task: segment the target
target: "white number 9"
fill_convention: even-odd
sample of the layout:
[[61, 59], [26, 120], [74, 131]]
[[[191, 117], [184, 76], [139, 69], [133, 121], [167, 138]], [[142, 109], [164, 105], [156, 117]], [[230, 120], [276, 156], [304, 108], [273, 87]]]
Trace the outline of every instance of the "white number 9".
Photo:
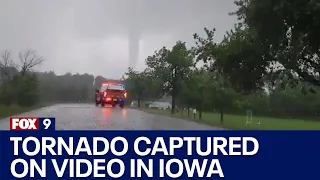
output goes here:
[[48, 129], [49, 128], [51, 124], [51, 120], [47, 118], [48, 119], [44, 119], [43, 121], [43, 125], [46, 127], [43, 129]]

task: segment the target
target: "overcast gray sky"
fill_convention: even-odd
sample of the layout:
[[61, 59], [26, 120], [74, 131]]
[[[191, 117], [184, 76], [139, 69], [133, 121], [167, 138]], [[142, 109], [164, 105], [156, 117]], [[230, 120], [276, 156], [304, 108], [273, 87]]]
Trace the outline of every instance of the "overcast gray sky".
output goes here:
[[42, 71], [52, 70], [58, 74], [63, 74], [67, 72], [76, 73], [90, 73], [96, 75], [101, 75], [111, 78], [120, 78], [129, 65], [129, 60], [133, 61], [137, 60], [136, 69], [144, 69], [144, 59], [163, 46], [172, 47], [177, 40], [185, 41], [189, 44], [193, 43], [192, 34], [196, 32], [201, 34], [204, 27], [217, 29], [216, 40], [221, 40], [226, 31], [232, 28], [237, 18], [227, 15], [236, 9], [233, 0], [0, 0], [0, 51], [11, 50], [16, 54], [21, 50], [34, 49], [47, 60], [38, 68]]

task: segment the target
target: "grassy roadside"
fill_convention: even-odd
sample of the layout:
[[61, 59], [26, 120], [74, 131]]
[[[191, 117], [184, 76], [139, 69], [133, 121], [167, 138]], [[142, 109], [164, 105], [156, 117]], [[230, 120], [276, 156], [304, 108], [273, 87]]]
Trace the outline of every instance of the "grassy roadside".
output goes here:
[[[202, 120], [193, 119], [187, 116], [187, 111], [183, 114], [177, 112], [175, 115], [171, 115], [169, 111], [150, 109], [142, 108], [141, 110], [145, 111], [145, 112], [157, 114], [167, 116], [182, 118], [188, 120], [195, 121], [201, 123], [228, 129], [249, 130], [320, 130], [320, 121], [313, 121], [298, 119], [283, 119], [267, 117], [253, 117], [253, 121], [251, 125], [246, 126], [246, 116], [230, 115], [226, 114], [224, 117], [224, 123], [222, 126], [220, 123], [220, 114], [216, 113], [203, 113]], [[260, 125], [256, 122], [260, 121]]]
[[9, 106], [0, 105], [0, 121], [3, 118], [9, 117], [13, 115], [19, 114], [30, 111], [36, 109], [46, 106], [47, 105], [40, 104], [42, 105], [38, 105], [30, 107], [22, 107], [17, 105], [13, 105]]

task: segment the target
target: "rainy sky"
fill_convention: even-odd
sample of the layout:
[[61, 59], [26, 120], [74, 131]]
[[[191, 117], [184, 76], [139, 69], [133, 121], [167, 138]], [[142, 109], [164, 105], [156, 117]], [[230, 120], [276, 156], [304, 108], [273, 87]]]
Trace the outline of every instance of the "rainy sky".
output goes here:
[[104, 76], [108, 78], [120, 78], [129, 66], [133, 66], [138, 70], [144, 69], [144, 59], [163, 46], [172, 47], [178, 39], [185, 41], [191, 46], [193, 42], [192, 35], [196, 32], [201, 34], [204, 27], [217, 28], [216, 41], [221, 40], [226, 31], [232, 28], [237, 18], [227, 14], [233, 12], [236, 8], [232, 0], [0, 0], [0, 51], [10, 50], [15, 54], [22, 50], [32, 49], [36, 51], [47, 60], [36, 70], [43, 71], [53, 71], [58, 74], [63, 74], [67, 72], [76, 73], [87, 73]]

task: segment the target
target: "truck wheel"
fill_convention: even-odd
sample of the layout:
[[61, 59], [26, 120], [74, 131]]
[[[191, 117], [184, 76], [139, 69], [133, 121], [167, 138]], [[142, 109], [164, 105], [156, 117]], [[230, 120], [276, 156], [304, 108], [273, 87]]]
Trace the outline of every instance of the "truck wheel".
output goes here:
[[102, 102], [101, 105], [103, 107], [105, 107], [105, 103]]
[[124, 108], [124, 104], [120, 104], [120, 107], [123, 108]]
[[115, 107], [117, 105], [114, 103], [112, 103], [112, 107]]

